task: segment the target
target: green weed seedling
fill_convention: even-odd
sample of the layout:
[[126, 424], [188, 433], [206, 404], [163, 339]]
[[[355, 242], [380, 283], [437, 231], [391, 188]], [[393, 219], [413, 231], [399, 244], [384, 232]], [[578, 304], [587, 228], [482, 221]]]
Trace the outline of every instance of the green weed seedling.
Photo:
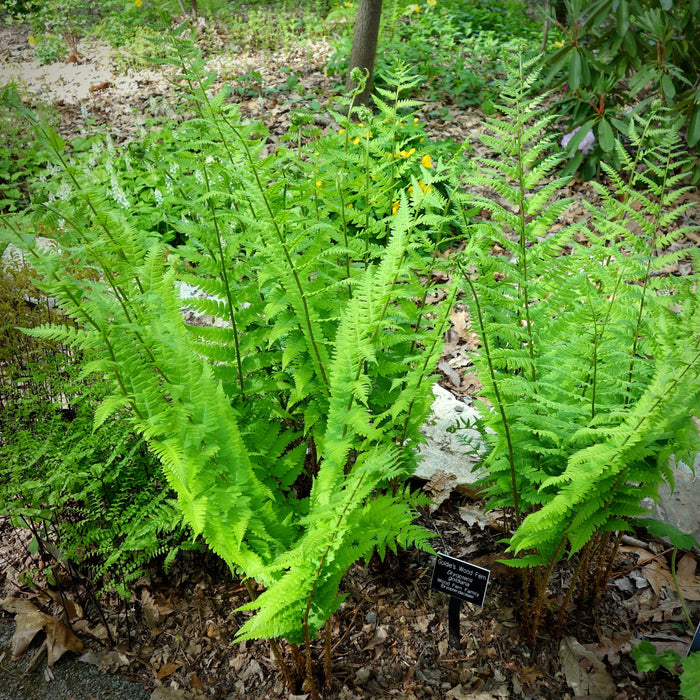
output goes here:
[[677, 673], [680, 666], [680, 697], [689, 700], [700, 700], [700, 652], [694, 652], [683, 658], [677, 653], [670, 649], [658, 654], [655, 645], [647, 641], [642, 641], [631, 650], [630, 655], [634, 658], [639, 673], [645, 673], [663, 668], [673, 673]]

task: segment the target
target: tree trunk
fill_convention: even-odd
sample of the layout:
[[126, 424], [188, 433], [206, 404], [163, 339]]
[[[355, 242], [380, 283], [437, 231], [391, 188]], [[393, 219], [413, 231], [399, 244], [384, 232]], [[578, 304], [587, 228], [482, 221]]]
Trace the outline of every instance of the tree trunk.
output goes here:
[[351, 77], [352, 70], [356, 67], [369, 72], [364, 91], [354, 99], [353, 105], [362, 104], [367, 105], [370, 97], [372, 76], [374, 67], [382, 8], [382, 0], [359, 0], [359, 4], [354, 29], [353, 40], [345, 91], [352, 91], [356, 86]]

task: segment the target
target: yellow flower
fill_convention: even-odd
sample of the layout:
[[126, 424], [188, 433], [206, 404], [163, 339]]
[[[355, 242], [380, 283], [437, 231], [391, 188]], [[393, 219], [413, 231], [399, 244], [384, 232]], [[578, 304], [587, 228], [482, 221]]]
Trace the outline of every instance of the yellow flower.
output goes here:
[[342, 135], [343, 134], [347, 131], [343, 128], [341, 128], [338, 133]]
[[344, 4], [345, 7], [349, 8], [353, 7], [353, 4], [354, 3], [345, 1]]
[[28, 41], [29, 44], [33, 46], [36, 42], [34, 36], [29, 36], [27, 41]]
[[433, 190], [432, 189], [431, 187], [426, 185], [423, 181], [419, 180], [419, 185], [423, 193], [429, 193]]
[[415, 124], [417, 124], [419, 121], [418, 117], [414, 117], [413, 122]]
[[427, 4], [430, 6], [434, 6], [437, 4], [437, 0], [427, 0]]
[[321, 180], [317, 180], [316, 183], [315, 182], [317, 188], [320, 188], [322, 184], [322, 182]]
[[555, 41], [553, 45], [559, 48], [563, 47], [565, 43], [563, 40], [559, 40], [561, 41]]
[[348, 206], [349, 209], [353, 209], [354, 208], [354, 204], [353, 203], [349, 203]]
[[404, 150], [401, 150], [399, 154], [399, 156], [405, 159], [406, 159], [410, 156], [409, 155], [408, 151]]
[[432, 167], [432, 160], [430, 155], [426, 153], [421, 159], [421, 163], [424, 167], [428, 169]]
[[142, 5], [142, 0], [134, 0], [135, 5], [140, 8]]
[[358, 136], [353, 140], [353, 144], [358, 145], [360, 141], [360, 137]]
[[394, 202], [392, 206], [392, 214], [396, 215], [399, 209], [399, 202], [398, 200]]
[[408, 187], [409, 196], [412, 196], [413, 192], [413, 187], [412, 185]]

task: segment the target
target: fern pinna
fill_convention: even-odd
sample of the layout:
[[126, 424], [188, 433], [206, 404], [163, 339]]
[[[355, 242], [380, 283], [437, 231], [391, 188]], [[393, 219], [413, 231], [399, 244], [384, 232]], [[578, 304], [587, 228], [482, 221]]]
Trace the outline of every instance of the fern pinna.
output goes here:
[[[489, 220], [469, 227], [469, 243], [458, 261], [481, 348], [475, 359], [491, 408], [481, 411], [490, 445], [485, 482], [492, 507], [506, 507], [512, 514], [511, 565], [524, 568], [524, 590], [533, 638], [541, 617], [548, 579], [557, 560], [583, 549], [575, 577], [560, 611], [562, 616], [579, 579], [581, 594], [598, 595], [609, 573], [615, 548], [610, 536], [630, 528], [630, 520], [646, 511], [639, 504], [644, 497], [656, 498], [660, 483], [673, 480], [668, 457], [682, 458], [698, 448], [698, 432], [691, 417], [700, 407], [700, 302], [697, 273], [680, 279], [662, 272], [673, 262], [690, 255], [698, 262], [697, 250], [662, 253], [669, 243], [683, 236], [685, 229], [667, 230], [685, 208], [673, 206], [686, 188], [681, 186], [685, 171], [677, 133], [666, 124], [640, 124], [634, 118], [630, 126], [631, 155], [617, 145], [624, 172], [605, 167], [611, 186], [596, 185], [604, 204], [600, 210], [591, 206], [590, 221], [553, 227], [571, 200], [550, 201], [565, 181], [549, 176], [561, 159], [546, 134], [552, 122], [526, 94], [533, 79], [524, 70], [503, 94], [505, 119], [490, 119], [484, 142], [496, 155], [474, 160], [467, 182], [497, 196], [464, 196], [465, 201], [489, 213]], [[494, 244], [503, 251], [494, 256]]]
[[[209, 98], [210, 79], [203, 75], [201, 63], [179, 44], [188, 67], [183, 76], [190, 86], [192, 118], [177, 129], [181, 150], [164, 154], [166, 169], [188, 182], [189, 209], [183, 206], [168, 223], [187, 242], [175, 249], [166, 246], [123, 207], [101, 182], [92, 183], [63, 153], [63, 145], [52, 131], [40, 127], [46, 146], [57, 155], [74, 195], [48, 210], [61, 234], [62, 256], [44, 255], [34, 247], [32, 236], [14, 231], [44, 274], [46, 289], [79, 324], [74, 330], [44, 327], [35, 333], [90, 349], [94, 359], [84, 371], [112, 377], [114, 392], [96, 411], [97, 425], [125, 407], [161, 462], [187, 524], [237, 573], [260, 584], [265, 591], [244, 607], [258, 612], [238, 630], [238, 639], [281, 637], [305, 645], [341, 603], [340, 579], [354, 561], [413, 543], [428, 549], [428, 532], [412, 524], [418, 499], [402, 485], [415, 466], [414, 450], [431, 403], [430, 376], [437, 361], [450, 305], [423, 310], [427, 291], [421, 277], [436, 264], [426, 232], [435, 213], [447, 206], [438, 192], [416, 186], [410, 196], [397, 190], [397, 213], [388, 204], [380, 218], [373, 204], [343, 189], [342, 158], [334, 195], [319, 197], [316, 172], [309, 161], [283, 149], [265, 157], [259, 126], [244, 125], [222, 93]], [[403, 85], [397, 84], [394, 99], [370, 125], [379, 138], [386, 139], [405, 104], [398, 97]], [[362, 221], [361, 206], [372, 207], [373, 238], [387, 241], [381, 245], [348, 228], [347, 220]], [[183, 304], [218, 321], [207, 327], [184, 322]], [[203, 296], [183, 302], [178, 291], [184, 283], [195, 286]], [[74, 279], [67, 262], [95, 270], [88, 278]]]

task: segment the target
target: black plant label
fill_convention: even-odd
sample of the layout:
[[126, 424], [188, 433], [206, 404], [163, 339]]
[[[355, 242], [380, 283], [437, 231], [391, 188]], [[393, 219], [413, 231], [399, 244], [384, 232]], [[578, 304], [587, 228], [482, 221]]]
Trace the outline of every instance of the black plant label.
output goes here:
[[692, 641], [687, 654], [688, 655], [693, 652], [697, 652], [700, 651], [700, 622], [697, 627]]
[[483, 606], [490, 575], [490, 570], [445, 555], [439, 554], [435, 561], [431, 583], [431, 588], [464, 601], [478, 605]]

